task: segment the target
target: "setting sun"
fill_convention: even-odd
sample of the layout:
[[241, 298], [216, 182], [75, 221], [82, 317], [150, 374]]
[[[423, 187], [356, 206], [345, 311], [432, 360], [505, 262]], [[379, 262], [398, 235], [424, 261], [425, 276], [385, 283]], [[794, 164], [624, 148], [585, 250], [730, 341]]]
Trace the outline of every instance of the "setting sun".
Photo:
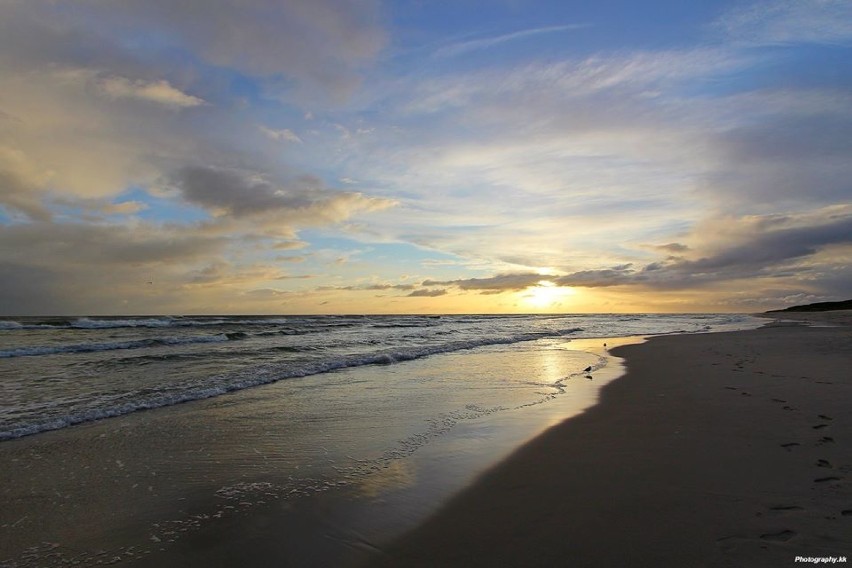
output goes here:
[[547, 281], [542, 281], [537, 285], [524, 291], [522, 295], [523, 302], [528, 305], [537, 309], [545, 309], [553, 307], [557, 305], [565, 298], [574, 294], [574, 289], [567, 287], [563, 287], [557, 286]]

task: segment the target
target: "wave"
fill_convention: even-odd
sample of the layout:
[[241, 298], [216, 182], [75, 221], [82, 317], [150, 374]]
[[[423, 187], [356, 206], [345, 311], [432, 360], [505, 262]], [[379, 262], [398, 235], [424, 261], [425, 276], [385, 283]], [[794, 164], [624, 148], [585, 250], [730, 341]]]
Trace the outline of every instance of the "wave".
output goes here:
[[204, 317], [160, 316], [147, 318], [92, 318], [88, 317], [72, 318], [46, 318], [42, 319], [28, 318], [22, 321], [12, 320], [0, 320], [0, 331], [67, 329], [88, 330], [98, 330], [128, 328], [173, 328], [223, 326], [290, 326], [293, 334], [300, 334], [300, 325], [308, 329], [315, 328], [325, 329], [347, 327], [358, 327], [366, 325], [364, 321], [334, 321], [333, 316], [326, 320], [313, 318], [307, 319], [296, 317], [262, 318], [249, 318], [238, 316], [212, 316]]
[[204, 336], [167, 337], [153, 338], [115, 342], [88, 343], [64, 345], [23, 347], [4, 350], [0, 350], [0, 358], [6, 358], [32, 356], [39, 356], [74, 353], [87, 353], [116, 350], [131, 349], [137, 349], [153, 347], [199, 343], [215, 343], [241, 339], [246, 335], [239, 333], [230, 333]]
[[286, 364], [272, 364], [228, 374], [209, 377], [204, 383], [190, 386], [179, 392], [158, 392], [150, 396], [112, 406], [91, 409], [38, 422], [18, 426], [0, 432], [0, 440], [13, 439], [46, 431], [59, 429], [82, 423], [124, 415], [129, 413], [215, 397], [220, 395], [287, 379], [300, 378], [318, 374], [371, 365], [389, 365], [431, 356], [493, 345], [510, 344], [546, 338], [570, 335], [583, 330], [578, 328], [546, 332], [533, 332], [501, 337], [493, 337], [451, 342], [444, 344], [345, 356], [338, 358], [309, 362], [298, 365]]

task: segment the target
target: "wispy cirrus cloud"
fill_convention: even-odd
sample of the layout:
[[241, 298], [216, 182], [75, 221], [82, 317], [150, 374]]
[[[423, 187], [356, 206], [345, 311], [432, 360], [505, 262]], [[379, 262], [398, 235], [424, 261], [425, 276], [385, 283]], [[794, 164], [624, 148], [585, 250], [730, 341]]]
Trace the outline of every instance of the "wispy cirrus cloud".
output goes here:
[[787, 45], [800, 43], [837, 44], [849, 45], [852, 40], [852, 4], [845, 0], [774, 0], [753, 3], [738, 7], [728, 12], [715, 22], [713, 27], [730, 39], [748, 45]]
[[566, 24], [568, 25], [548, 26], [526, 29], [499, 35], [453, 43], [439, 48], [433, 52], [433, 56], [442, 58], [459, 56], [470, 52], [488, 49], [500, 45], [537, 36], [575, 30], [589, 27], [589, 24]]

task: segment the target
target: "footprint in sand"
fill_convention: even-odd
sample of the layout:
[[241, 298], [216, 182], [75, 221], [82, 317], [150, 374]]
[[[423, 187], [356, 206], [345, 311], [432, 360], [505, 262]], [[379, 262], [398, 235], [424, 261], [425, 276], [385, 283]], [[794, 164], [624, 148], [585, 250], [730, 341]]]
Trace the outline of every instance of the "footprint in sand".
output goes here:
[[826, 420], [833, 420], [832, 417], [823, 414], [819, 414], [818, 417], [818, 418]]
[[812, 427], [813, 429], [817, 430], [828, 427], [828, 424], [819, 424]]
[[778, 532], [772, 533], [767, 533], [760, 536], [761, 539], [764, 540], [780, 542], [784, 542], [788, 541], [797, 535], [796, 531], [787, 530], [783, 530]]
[[840, 481], [841, 479], [840, 477], [834, 476], [829, 476], [825, 477], [814, 479], [814, 483], [824, 483], [832, 481]]
[[816, 463], [817, 468], [818, 467], [829, 468], [833, 468], [832, 464], [828, 460], [822, 459], [818, 459]]
[[800, 444], [795, 442], [792, 442], [788, 443], [780, 444], [781, 447], [787, 449], [789, 452], [792, 447], [799, 446]]
[[770, 511], [800, 511], [805, 509], [801, 506], [793, 505], [780, 505], [778, 506], [774, 506], [769, 508]]
[[822, 445], [830, 443], [834, 443], [834, 439], [832, 437], [828, 436], [823, 436], [817, 443], [817, 445]]
[[841, 515], [845, 517], [847, 517], [852, 516], [852, 509], [847, 509], [842, 511], [841, 510]]

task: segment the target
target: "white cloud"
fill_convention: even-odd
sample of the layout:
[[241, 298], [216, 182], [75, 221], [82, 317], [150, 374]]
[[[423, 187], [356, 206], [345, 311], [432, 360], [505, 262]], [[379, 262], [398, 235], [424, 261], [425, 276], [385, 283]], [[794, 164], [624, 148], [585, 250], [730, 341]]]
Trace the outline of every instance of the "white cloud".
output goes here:
[[302, 139], [291, 130], [289, 129], [273, 129], [260, 124], [259, 128], [262, 133], [272, 140], [293, 142], [301, 144], [303, 143]]
[[152, 81], [134, 80], [118, 76], [101, 77], [97, 82], [100, 90], [110, 98], [129, 98], [158, 103], [169, 107], [182, 108], [198, 106], [206, 103], [202, 99], [185, 93], [174, 87], [165, 80]]

